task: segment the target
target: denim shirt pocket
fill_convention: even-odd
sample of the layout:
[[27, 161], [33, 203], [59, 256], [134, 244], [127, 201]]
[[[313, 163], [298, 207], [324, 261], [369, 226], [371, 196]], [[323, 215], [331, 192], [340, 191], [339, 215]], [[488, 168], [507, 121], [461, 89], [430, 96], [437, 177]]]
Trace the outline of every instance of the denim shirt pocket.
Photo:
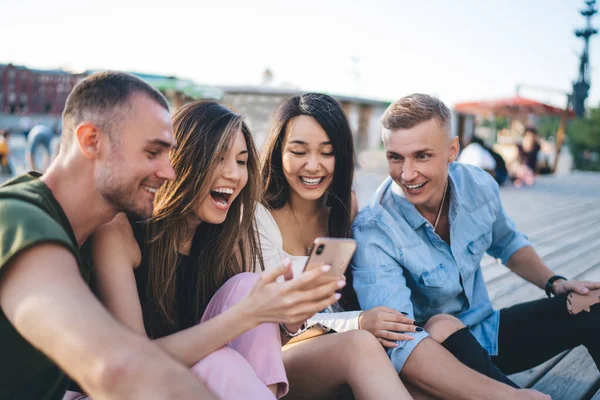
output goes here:
[[443, 265], [440, 263], [437, 267], [431, 270], [423, 272], [420, 279], [422, 284], [428, 287], [437, 288], [443, 287], [448, 281], [449, 277]]
[[483, 234], [476, 239], [468, 243], [467, 248], [472, 255], [477, 256], [483, 256], [483, 253], [488, 249], [491, 244], [492, 240], [492, 231]]

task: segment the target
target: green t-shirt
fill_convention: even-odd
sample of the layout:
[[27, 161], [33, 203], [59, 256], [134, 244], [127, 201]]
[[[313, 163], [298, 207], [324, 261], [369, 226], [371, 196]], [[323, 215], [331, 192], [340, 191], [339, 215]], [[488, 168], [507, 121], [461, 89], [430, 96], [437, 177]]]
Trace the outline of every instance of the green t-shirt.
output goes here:
[[[71, 226], [63, 210], [46, 185], [38, 179], [39, 175], [26, 174], [5, 183], [0, 189], [0, 280], [2, 277], [3, 269], [20, 251], [40, 243], [54, 243], [64, 246], [71, 251], [76, 258], [84, 279], [89, 282], [90, 271], [89, 264], [83, 260]], [[60, 400], [64, 395], [69, 379], [53, 362], [27, 342], [15, 329], [7, 319], [5, 314], [0, 309], [0, 399], [15, 399]]]

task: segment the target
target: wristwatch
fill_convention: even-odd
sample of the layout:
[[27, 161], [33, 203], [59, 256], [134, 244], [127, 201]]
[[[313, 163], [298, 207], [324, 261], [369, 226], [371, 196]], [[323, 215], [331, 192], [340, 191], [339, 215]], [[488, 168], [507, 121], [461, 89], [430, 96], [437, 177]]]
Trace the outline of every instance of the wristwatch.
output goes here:
[[545, 291], [549, 299], [553, 295], [555, 295], [554, 288], [553, 286], [554, 282], [561, 279], [566, 281], [568, 279], [564, 277], [559, 275], [555, 275], [551, 277], [550, 277], [546, 283], [545, 286]]

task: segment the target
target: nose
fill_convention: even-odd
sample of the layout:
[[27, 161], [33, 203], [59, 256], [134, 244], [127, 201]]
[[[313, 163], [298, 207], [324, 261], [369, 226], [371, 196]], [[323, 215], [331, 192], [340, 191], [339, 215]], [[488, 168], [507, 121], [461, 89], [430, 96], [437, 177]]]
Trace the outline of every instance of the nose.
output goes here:
[[418, 175], [416, 169], [413, 164], [413, 163], [407, 160], [405, 160], [403, 164], [401, 177], [403, 181], [405, 181], [409, 182], [415, 179]]
[[223, 178], [236, 182], [240, 179], [240, 174], [239, 167], [236, 160], [231, 161], [224, 164], [222, 176], [225, 177]]
[[174, 170], [168, 157], [166, 157], [157, 173], [157, 176], [161, 179], [168, 181], [173, 181], [176, 177], [176, 175]]
[[321, 165], [318, 155], [310, 155], [306, 163], [305, 168], [308, 172], [315, 172], [319, 170]]

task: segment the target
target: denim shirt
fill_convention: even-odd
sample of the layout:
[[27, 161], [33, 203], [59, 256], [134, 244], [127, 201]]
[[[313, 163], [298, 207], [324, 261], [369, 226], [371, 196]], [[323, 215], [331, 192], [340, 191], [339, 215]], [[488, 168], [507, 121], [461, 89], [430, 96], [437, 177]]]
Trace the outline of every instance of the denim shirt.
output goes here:
[[[453, 162], [449, 168], [449, 186], [450, 202], [449, 213], [451, 246], [435, 233], [432, 226], [404, 196], [401, 188], [388, 177], [378, 189], [370, 203], [360, 211], [353, 224], [353, 234], [359, 245], [352, 262], [354, 285], [362, 310], [384, 305], [407, 313], [418, 322], [424, 322], [434, 315], [444, 313], [456, 316], [468, 327], [483, 347], [492, 355], [498, 355], [499, 312], [493, 309], [479, 264], [485, 252], [505, 263], [519, 249], [530, 244], [527, 238], [519, 232], [502, 207], [497, 184], [489, 174], [476, 167]], [[397, 341], [398, 347], [388, 350], [388, 355], [399, 372], [412, 351], [428, 334], [424, 332], [415, 332], [413, 341]]]

